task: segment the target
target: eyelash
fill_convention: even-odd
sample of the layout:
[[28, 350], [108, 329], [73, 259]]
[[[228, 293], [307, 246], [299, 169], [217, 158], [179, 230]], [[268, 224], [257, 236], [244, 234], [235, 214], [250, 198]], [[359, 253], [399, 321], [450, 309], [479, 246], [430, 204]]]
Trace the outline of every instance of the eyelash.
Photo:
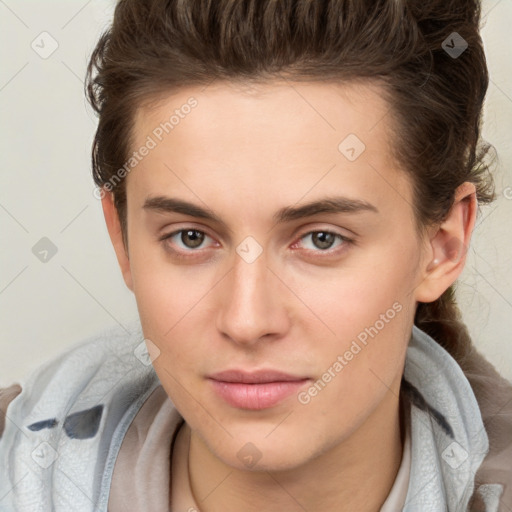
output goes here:
[[[176, 236], [188, 231], [192, 231], [196, 233], [200, 233], [212, 239], [206, 232], [193, 228], [183, 228], [162, 236], [159, 240], [164, 246], [180, 259], [191, 259], [193, 253], [199, 253], [200, 249], [177, 250], [170, 247], [169, 240]], [[323, 250], [319, 249], [306, 249], [306, 251], [315, 253], [326, 254], [325, 257], [332, 256], [339, 252], [341, 246], [343, 249], [347, 245], [353, 244], [354, 240], [334, 231], [318, 229], [306, 232], [299, 237], [299, 241], [314, 234], [320, 233], [333, 235], [334, 237], [342, 242], [337, 249], [331, 249], [331, 248]], [[297, 245], [296, 241], [292, 246]]]

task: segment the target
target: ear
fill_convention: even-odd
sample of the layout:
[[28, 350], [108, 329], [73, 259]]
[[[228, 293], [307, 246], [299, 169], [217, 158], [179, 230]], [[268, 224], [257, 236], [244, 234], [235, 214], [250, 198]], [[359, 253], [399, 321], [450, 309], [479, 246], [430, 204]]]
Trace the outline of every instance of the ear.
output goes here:
[[456, 189], [454, 203], [445, 220], [430, 233], [422, 269], [423, 279], [415, 291], [415, 297], [418, 302], [428, 303], [437, 300], [457, 279], [464, 268], [466, 256], [475, 222], [477, 209], [476, 189], [473, 183], [465, 182]]
[[102, 192], [102, 207], [109, 235], [115, 251], [116, 255], [126, 285], [133, 293], [133, 284], [128, 253], [123, 241], [121, 226], [118, 213], [114, 203], [114, 198], [113, 193], [103, 189]]

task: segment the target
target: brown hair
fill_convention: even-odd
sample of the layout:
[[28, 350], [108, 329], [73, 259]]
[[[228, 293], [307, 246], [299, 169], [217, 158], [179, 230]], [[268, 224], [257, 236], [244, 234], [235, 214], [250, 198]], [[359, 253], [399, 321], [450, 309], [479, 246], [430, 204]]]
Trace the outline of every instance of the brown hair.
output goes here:
[[[488, 87], [488, 71], [479, 29], [481, 3], [474, 0], [121, 0], [116, 7], [112, 26], [101, 37], [92, 54], [87, 71], [86, 89], [89, 100], [99, 117], [92, 153], [93, 178], [99, 188], [108, 183], [129, 157], [134, 116], [138, 108], [166, 93], [185, 86], [208, 84], [215, 80], [242, 82], [273, 80], [284, 77], [298, 81], [374, 81], [383, 85], [394, 128], [392, 148], [396, 161], [412, 176], [415, 214], [419, 229], [443, 220], [453, 203], [455, 189], [466, 180], [476, 184], [478, 202], [483, 203], [494, 200], [493, 182], [485, 158], [492, 146], [481, 141], [479, 136], [483, 101]], [[461, 321], [452, 286], [436, 302], [418, 304], [414, 323], [433, 337], [462, 364], [472, 344], [466, 327]], [[112, 191], [127, 245], [125, 186], [123, 181]], [[463, 46], [453, 41], [465, 41], [467, 47], [459, 56], [452, 52]]]

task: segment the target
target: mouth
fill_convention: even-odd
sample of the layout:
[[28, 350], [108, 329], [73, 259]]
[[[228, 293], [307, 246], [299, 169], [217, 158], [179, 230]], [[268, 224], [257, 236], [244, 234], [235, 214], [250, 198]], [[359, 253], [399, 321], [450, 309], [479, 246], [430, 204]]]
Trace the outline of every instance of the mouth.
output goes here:
[[312, 379], [308, 377], [296, 376], [273, 370], [262, 370], [255, 372], [247, 372], [239, 370], [229, 370], [214, 374], [208, 377], [215, 393], [232, 407], [249, 410], [260, 410], [270, 408], [280, 403], [291, 395], [298, 393], [300, 389]]

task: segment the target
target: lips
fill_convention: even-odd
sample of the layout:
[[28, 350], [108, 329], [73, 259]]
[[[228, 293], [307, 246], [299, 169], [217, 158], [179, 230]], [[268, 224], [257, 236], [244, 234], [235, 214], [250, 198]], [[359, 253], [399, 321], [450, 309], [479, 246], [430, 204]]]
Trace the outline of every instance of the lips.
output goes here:
[[276, 405], [297, 392], [311, 380], [307, 377], [296, 376], [273, 370], [261, 370], [254, 372], [247, 372], [239, 370], [229, 370], [213, 374], [208, 378], [216, 394], [233, 407], [242, 409], [255, 410], [267, 409]]

